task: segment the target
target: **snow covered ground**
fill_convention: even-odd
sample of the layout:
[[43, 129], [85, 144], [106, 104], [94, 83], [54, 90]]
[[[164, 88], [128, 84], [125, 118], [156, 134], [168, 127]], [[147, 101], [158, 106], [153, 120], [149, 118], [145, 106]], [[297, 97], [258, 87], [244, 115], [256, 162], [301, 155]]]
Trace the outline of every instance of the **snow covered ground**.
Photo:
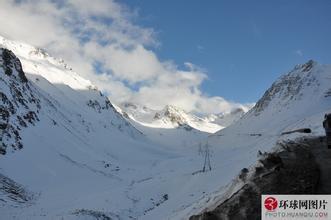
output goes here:
[[[0, 190], [0, 207], [1, 219], [94, 219], [98, 216], [116, 219], [187, 219], [190, 215], [195, 214], [221, 197], [233, 187], [237, 187], [241, 184], [236, 177], [242, 168], [252, 166], [256, 162], [258, 150], [270, 151], [280, 139], [293, 138], [293, 136], [280, 136], [281, 132], [297, 128], [310, 127], [315, 135], [323, 134], [321, 122], [325, 112], [331, 111], [331, 66], [310, 62], [298, 66], [275, 82], [253, 109], [232, 125], [212, 135], [198, 130], [188, 123], [177, 124], [174, 128], [145, 126], [136, 118], [125, 115], [94, 87], [91, 82], [81, 77], [65, 65], [63, 61], [54, 58], [42, 51], [25, 44], [0, 38], [0, 46], [11, 49], [22, 62], [23, 69], [30, 82], [18, 84], [18, 88], [29, 86], [31, 92], [40, 102], [40, 109], [34, 109], [40, 121], [18, 130], [23, 146], [20, 150], [7, 146], [5, 155], [0, 155], [0, 174], [23, 187], [31, 199], [25, 202], [17, 202], [7, 193]], [[201, 173], [204, 158], [199, 151], [199, 146], [208, 143], [210, 147], [212, 171]], [[8, 83], [16, 79], [5, 74], [2, 63], [0, 69], [0, 77], [4, 83], [0, 90], [8, 97], [13, 97]], [[11, 124], [20, 127], [15, 117], [19, 112], [25, 113], [25, 106], [15, 106], [17, 113], [9, 115]]]

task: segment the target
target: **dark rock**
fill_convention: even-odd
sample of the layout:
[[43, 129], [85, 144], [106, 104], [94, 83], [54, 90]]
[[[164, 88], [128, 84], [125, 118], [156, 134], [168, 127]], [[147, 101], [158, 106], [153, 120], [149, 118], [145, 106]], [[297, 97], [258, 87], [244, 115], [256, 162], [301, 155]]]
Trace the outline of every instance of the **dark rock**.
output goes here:
[[0, 73], [5, 73], [0, 76], [2, 86], [0, 89], [0, 136], [1, 143], [0, 150], [0, 154], [5, 154], [7, 151], [7, 147], [11, 147], [15, 150], [21, 149], [23, 145], [21, 140], [20, 131], [24, 128], [28, 126], [28, 124], [34, 124], [34, 122], [39, 120], [36, 112], [39, 112], [40, 107], [40, 100], [35, 97], [28, 81], [23, 71], [20, 60], [9, 50], [0, 48]]
[[83, 209], [79, 209], [75, 211], [74, 210], [73, 214], [79, 216], [90, 216], [96, 219], [101, 220], [112, 220], [112, 218], [107, 215], [103, 212], [94, 210]]
[[243, 168], [240, 173], [239, 176], [240, 179], [244, 181], [246, 180], [247, 175], [249, 171], [247, 168]]
[[3, 65], [4, 71], [6, 75], [11, 76], [13, 73], [13, 68], [17, 71], [19, 79], [24, 83], [28, 82], [28, 81], [23, 71], [21, 63], [19, 59], [15, 56], [13, 52], [7, 49], [2, 49], [2, 55]]

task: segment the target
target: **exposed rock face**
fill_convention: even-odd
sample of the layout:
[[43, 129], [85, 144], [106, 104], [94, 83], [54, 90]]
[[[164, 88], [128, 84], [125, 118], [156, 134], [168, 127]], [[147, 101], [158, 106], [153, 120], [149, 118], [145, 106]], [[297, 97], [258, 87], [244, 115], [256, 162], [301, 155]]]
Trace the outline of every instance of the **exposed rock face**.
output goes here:
[[134, 104], [129, 102], [126, 102], [122, 105], [126, 108], [130, 108], [135, 109], [139, 108]]
[[303, 89], [308, 86], [311, 87], [315, 83], [317, 87], [318, 82], [314, 76], [311, 71], [317, 63], [311, 60], [306, 63], [301, 65], [297, 65], [294, 69], [287, 74], [282, 77], [274, 83], [272, 85], [264, 94], [262, 98], [257, 102], [255, 106], [252, 110], [254, 111], [255, 115], [259, 115], [263, 110], [269, 106], [270, 102], [276, 98], [280, 99], [279, 104], [283, 105], [291, 101], [301, 98]]
[[35, 199], [37, 195], [36, 195], [31, 192], [27, 191], [24, 187], [13, 180], [4, 175], [0, 173], [0, 198], [8, 198], [9, 201], [16, 205], [25, 203], [30, 202]]
[[[13, 75], [16, 79], [18, 77], [20, 81], [25, 83], [28, 81], [22, 69], [22, 66], [19, 60], [10, 50], [4, 49], [2, 51], [2, 63], [3, 67], [2, 67], [6, 75], [11, 76]], [[16, 71], [17, 75], [15, 73]]]
[[115, 112], [117, 113], [116, 109], [114, 107], [107, 97], [105, 97], [101, 95], [102, 100], [103, 99], [101, 103], [97, 100], [89, 100], [87, 103], [88, 106], [94, 109], [99, 113], [101, 113], [103, 109], [104, 110], [110, 110], [110, 109]]
[[20, 132], [22, 128], [34, 123], [39, 120], [38, 118], [38, 114], [40, 107], [40, 100], [34, 96], [30, 85], [22, 69], [21, 62], [10, 50], [4, 49], [0, 49], [0, 88], [1, 86], [0, 96], [0, 154], [5, 154], [10, 146], [14, 150], [21, 149], [23, 146], [21, 139]]

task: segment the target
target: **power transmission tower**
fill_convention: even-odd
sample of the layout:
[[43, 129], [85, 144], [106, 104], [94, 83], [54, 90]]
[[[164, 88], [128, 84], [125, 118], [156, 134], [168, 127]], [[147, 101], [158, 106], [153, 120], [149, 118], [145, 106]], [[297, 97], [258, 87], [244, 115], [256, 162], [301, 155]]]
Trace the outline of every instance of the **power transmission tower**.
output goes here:
[[202, 172], [206, 172], [207, 170], [211, 171], [212, 167], [211, 169], [210, 155], [211, 157], [210, 152], [210, 148], [208, 142], [204, 145], [203, 150], [204, 159], [204, 163], [203, 167]]

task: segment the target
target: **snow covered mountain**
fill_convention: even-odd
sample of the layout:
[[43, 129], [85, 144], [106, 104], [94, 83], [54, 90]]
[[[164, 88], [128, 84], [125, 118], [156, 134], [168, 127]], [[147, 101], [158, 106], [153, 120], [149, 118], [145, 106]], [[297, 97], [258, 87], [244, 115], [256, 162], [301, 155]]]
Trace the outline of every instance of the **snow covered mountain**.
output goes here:
[[[190, 202], [189, 188], [177, 194], [177, 186], [180, 182], [184, 190], [188, 175], [200, 167], [201, 159], [198, 155], [198, 143], [209, 135], [186, 125], [179, 125], [175, 128], [150, 128], [123, 117], [106, 97], [101, 94], [93, 84], [76, 73], [61, 60], [53, 57], [42, 50], [23, 43], [13, 41], [0, 37], [1, 50], [0, 70], [1, 114], [0, 203], [1, 217], [7, 219], [19, 218], [38, 219], [78, 219], [98, 217], [117, 219], [145, 218], [154, 220], [154, 217], [149, 217], [150, 213], [156, 213], [158, 219], [171, 215], [170, 209], [176, 212], [173, 207], [183, 205], [175, 198], [179, 196]], [[171, 205], [164, 211], [157, 211], [160, 206]]]
[[[243, 168], [248, 168], [253, 169], [257, 164], [258, 156], [258, 152], [277, 150], [281, 147], [281, 142], [285, 140], [293, 140], [298, 137], [308, 135], [299, 133], [284, 135], [281, 134], [284, 132], [302, 128], [310, 128], [313, 136], [325, 135], [322, 125], [324, 114], [331, 111], [331, 65], [323, 65], [311, 60], [304, 64], [298, 65], [292, 70], [275, 81], [253, 108], [238, 121], [226, 128], [208, 137], [208, 142], [215, 158], [218, 158], [214, 165], [214, 175], [219, 175], [223, 177], [216, 180], [217, 184], [209, 183], [212, 188], [219, 189], [216, 193], [205, 197], [191, 207], [187, 209], [185, 215], [195, 214], [207, 207], [213, 207], [229, 196], [244, 184], [237, 176]], [[229, 185], [229, 180], [233, 181]]]
[[[135, 137], [143, 136], [142, 134], [124, 119], [116, 110], [110, 102], [90, 81], [83, 78], [72, 70], [62, 59], [57, 59], [51, 56], [41, 49], [22, 43], [8, 40], [0, 36], [0, 46], [11, 49], [20, 60], [25, 73], [27, 73], [31, 83], [34, 82], [32, 85], [47, 93], [41, 95], [46, 96], [47, 101], [52, 105], [56, 107], [56, 104], [68, 104], [71, 109], [63, 109], [69, 111], [70, 114], [69, 117], [75, 117], [87, 130], [91, 129], [85, 120], [84, 122], [84, 114], [78, 110], [74, 110], [77, 112], [70, 112], [74, 108], [81, 105], [84, 107], [99, 113], [100, 118], [108, 118], [112, 127], [116, 127], [123, 132]], [[18, 62], [16, 57], [16, 62]]]
[[213, 133], [225, 127], [223, 127], [217, 124], [213, 123], [206, 119], [197, 116], [191, 113], [188, 113], [181, 109], [175, 106], [169, 105], [165, 106], [161, 111], [153, 110], [145, 106], [141, 106], [137, 104], [127, 102], [122, 104], [121, 107], [125, 115], [131, 119], [143, 125], [148, 127], [159, 128], [175, 128], [183, 126], [193, 128], [204, 132]]
[[[166, 148], [176, 150], [184, 148], [189, 148], [206, 139], [210, 134], [209, 132], [205, 132], [199, 129], [190, 126], [195, 118], [182, 110], [172, 107], [167, 106], [161, 111], [153, 110], [144, 106], [141, 106], [137, 104], [129, 103], [124, 103], [119, 107], [115, 105], [116, 109], [135, 127], [145, 135], [147, 139], [153, 142], [153, 144], [160, 146], [165, 146]], [[208, 129], [210, 124], [204, 121], [200, 122], [204, 129]], [[170, 115], [167, 111], [168, 108], [175, 109], [174, 115]], [[164, 116], [161, 118], [161, 114]]]
[[[129, 195], [133, 182], [156, 175], [160, 172], [157, 164], [161, 161], [174, 158], [176, 154], [153, 145], [145, 136], [118, 113], [108, 99], [99, 92], [91, 83], [74, 72], [63, 63], [38, 49], [22, 43], [11, 41], [1, 38], [0, 46], [9, 49], [0, 49], [0, 68], [1, 98], [0, 102], [1, 118], [0, 124], [1, 134], [0, 181], [0, 202], [1, 218], [12, 219], [19, 208], [22, 215], [18, 218], [38, 219], [51, 218], [58, 216], [65, 216], [70, 219], [99, 214], [95, 210], [100, 210], [106, 207], [113, 207], [113, 211], [108, 209], [109, 216], [122, 214], [121, 216], [141, 215], [156, 204], [153, 203], [164, 200], [159, 189], [151, 190], [149, 198], [138, 211], [132, 211], [135, 199]], [[93, 197], [99, 197], [98, 202], [94, 201]], [[116, 200], [108, 201], [115, 196]], [[155, 202], [148, 200], [155, 198]]]
[[[270, 151], [279, 140], [297, 137], [293, 135], [281, 135], [281, 132], [303, 127], [310, 127], [314, 135], [320, 135], [323, 131], [321, 122], [325, 112], [331, 111], [331, 66], [318, 64], [312, 61], [295, 67], [292, 71], [277, 80], [251, 110], [231, 125], [214, 134], [205, 133], [193, 128], [206, 125], [203, 120], [170, 106], [158, 112], [142, 107], [129, 111], [129, 105], [123, 111], [103, 96], [91, 82], [73, 71], [62, 60], [54, 58], [45, 52], [25, 44], [0, 38], [0, 46], [7, 49], [0, 49], [0, 124], [1, 144], [0, 167], [0, 211], [2, 219], [179, 219], [185, 219], [233, 192], [241, 183], [237, 176], [242, 168], [252, 166], [256, 163], [258, 151]], [[208, 172], [200, 172], [205, 161], [200, 148], [208, 143], [210, 149], [212, 170]], [[242, 115], [240, 110], [229, 115]]]

